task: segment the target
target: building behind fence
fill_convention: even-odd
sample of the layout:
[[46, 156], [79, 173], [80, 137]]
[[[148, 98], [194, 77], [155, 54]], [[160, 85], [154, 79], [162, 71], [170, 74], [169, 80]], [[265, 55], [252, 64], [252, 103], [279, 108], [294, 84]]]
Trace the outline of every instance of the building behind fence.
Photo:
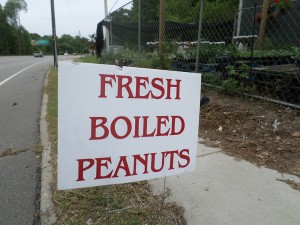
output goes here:
[[[300, 23], [300, 0], [281, 1], [271, 0], [266, 17], [267, 18], [263, 40], [263, 50], [257, 50], [263, 14], [262, 10], [263, 0], [234, 0], [222, 1], [192, 0], [188, 1], [180, 0], [134, 0], [108, 15], [98, 26], [98, 53], [100, 53], [99, 46], [103, 47], [101, 60], [108, 59], [112, 62], [121, 65], [127, 65], [184, 71], [199, 72], [203, 73], [203, 80], [204, 84], [221, 88], [231, 92], [243, 93], [248, 95], [282, 103], [289, 106], [300, 108]], [[166, 2], [163, 11], [160, 2]], [[162, 25], [164, 33], [159, 32]], [[162, 41], [163, 51], [159, 49]], [[161, 17], [165, 18], [162, 24]]]

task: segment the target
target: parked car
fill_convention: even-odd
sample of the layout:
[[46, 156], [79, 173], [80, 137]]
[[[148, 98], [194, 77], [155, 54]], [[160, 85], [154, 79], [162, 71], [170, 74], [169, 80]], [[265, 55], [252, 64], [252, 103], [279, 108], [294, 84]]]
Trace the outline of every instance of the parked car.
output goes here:
[[39, 51], [35, 52], [34, 53], [34, 57], [43, 57], [43, 53]]

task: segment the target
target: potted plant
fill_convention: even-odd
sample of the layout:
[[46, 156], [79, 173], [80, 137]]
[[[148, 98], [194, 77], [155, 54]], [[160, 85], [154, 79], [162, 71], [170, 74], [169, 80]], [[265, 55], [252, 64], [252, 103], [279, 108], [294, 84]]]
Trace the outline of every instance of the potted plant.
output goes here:
[[[286, 13], [287, 11], [288, 10], [292, 8], [292, 4], [291, 0], [273, 0], [273, 2], [270, 6], [268, 10], [267, 17], [267, 22], [270, 22], [274, 20], [279, 16]], [[259, 12], [255, 14], [254, 19], [257, 23], [259, 23], [261, 22], [262, 14], [263, 13]]]
[[[272, 21], [276, 18], [277, 14], [272, 12], [269, 12], [268, 10], [267, 18], [267, 22], [271, 22]], [[255, 14], [254, 19], [257, 23], [260, 23], [262, 18], [262, 12], [259, 12]]]
[[292, 8], [292, 4], [291, 0], [273, 0], [273, 4], [270, 6], [273, 7], [275, 9], [275, 13], [279, 13], [282, 14], [286, 13], [286, 11]]

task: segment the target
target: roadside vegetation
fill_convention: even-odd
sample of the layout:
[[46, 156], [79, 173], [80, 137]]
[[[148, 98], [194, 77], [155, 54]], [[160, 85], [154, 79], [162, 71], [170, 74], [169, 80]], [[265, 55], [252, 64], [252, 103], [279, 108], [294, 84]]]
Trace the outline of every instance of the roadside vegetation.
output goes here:
[[87, 63], [99, 63], [99, 59], [94, 55], [88, 55], [88, 56], [76, 59], [74, 61], [78, 62]]
[[[112, 224], [120, 225], [161, 224], [185, 224], [183, 216], [183, 208], [175, 204], [163, 200], [168, 196], [168, 191], [160, 196], [153, 194], [150, 186], [146, 181], [119, 185], [104, 186], [63, 191], [54, 191], [53, 201], [55, 203], [58, 220], [56, 225], [75, 224], [91, 224], [95, 225]], [[48, 130], [52, 145], [53, 155], [53, 167], [57, 168], [57, 105], [58, 101], [57, 86], [57, 70], [52, 68], [48, 78], [48, 85], [45, 91], [49, 94], [48, 110], [47, 114]], [[82, 61], [90, 62], [96, 58], [90, 57], [85, 57]], [[56, 188], [56, 179], [52, 183]]]
[[[53, 40], [52, 35], [48, 35], [42, 36], [36, 33], [29, 33], [22, 25], [19, 17], [20, 12], [27, 12], [27, 4], [25, 0], [7, 0], [5, 4], [3, 5], [0, 4], [0, 55], [30, 55], [36, 51], [41, 51], [45, 54], [53, 54]], [[89, 38], [81, 37], [79, 34], [74, 37], [70, 35], [64, 34], [60, 37], [57, 37], [57, 44], [58, 54], [90, 54], [90, 49], [95, 47], [95, 35], [91, 34]]]
[[0, 3], [0, 55], [24, 55], [32, 53], [32, 48], [30, 35], [28, 31], [20, 24], [19, 15], [20, 11], [27, 11], [27, 3], [23, 0], [8, 0], [3, 7]]
[[[71, 54], [81, 55], [89, 54], [91, 45], [93, 45], [94, 41], [94, 36], [91, 35], [91, 41], [87, 38], [77, 35], [74, 37], [70, 35], [64, 33], [61, 37], [57, 37], [57, 47], [58, 55]], [[53, 48], [52, 39], [53, 41], [52, 35], [39, 36], [41, 35], [34, 33], [30, 35], [33, 42], [32, 49], [34, 51], [41, 51], [45, 54], [53, 54]], [[48, 41], [49, 45], [38, 45], [38, 40], [43, 40]]]

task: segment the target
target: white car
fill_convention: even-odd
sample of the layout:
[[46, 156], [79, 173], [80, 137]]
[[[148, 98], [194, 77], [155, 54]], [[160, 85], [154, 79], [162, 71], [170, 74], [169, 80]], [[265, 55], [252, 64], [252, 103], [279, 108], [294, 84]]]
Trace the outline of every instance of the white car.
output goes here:
[[37, 57], [43, 57], [43, 53], [39, 51], [35, 52], [34, 51], [34, 55], [35, 59]]

